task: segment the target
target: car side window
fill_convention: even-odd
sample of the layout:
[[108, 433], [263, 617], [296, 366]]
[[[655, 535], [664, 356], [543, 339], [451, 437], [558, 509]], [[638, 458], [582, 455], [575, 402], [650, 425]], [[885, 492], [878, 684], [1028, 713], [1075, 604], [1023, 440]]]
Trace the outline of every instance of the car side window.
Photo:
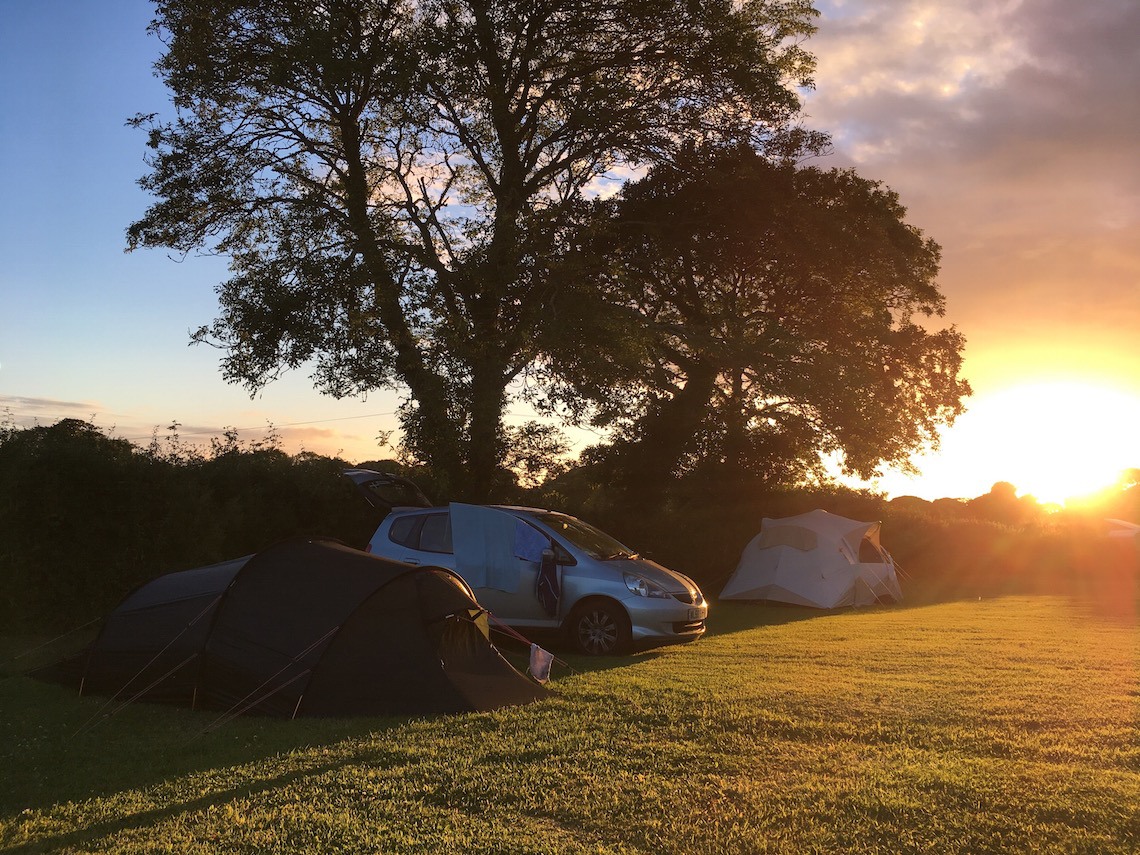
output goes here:
[[453, 553], [451, 524], [449, 512], [426, 515], [420, 532], [419, 549], [423, 551], [442, 553]]
[[412, 539], [418, 520], [417, 516], [412, 515], [401, 517], [393, 521], [388, 534], [389, 540], [395, 543], [406, 546], [411, 546]]

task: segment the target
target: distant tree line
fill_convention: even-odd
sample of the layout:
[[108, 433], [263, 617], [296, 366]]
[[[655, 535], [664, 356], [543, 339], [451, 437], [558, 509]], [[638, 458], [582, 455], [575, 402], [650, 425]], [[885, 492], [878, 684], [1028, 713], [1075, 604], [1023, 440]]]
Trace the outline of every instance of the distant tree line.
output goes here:
[[[47, 427], [0, 426], [0, 623], [2, 631], [51, 632], [69, 629], [102, 616], [135, 586], [157, 575], [247, 555], [294, 535], [321, 535], [362, 548], [380, 520], [342, 475], [347, 462], [314, 454], [284, 454], [272, 433], [262, 441], [241, 443], [231, 431], [201, 449], [181, 443], [175, 427], [143, 448], [110, 436], [88, 422], [68, 419]], [[821, 508], [857, 519], [883, 520], [883, 541], [902, 567], [904, 593], [912, 600], [984, 596], [1018, 592], [1111, 593], [1118, 603], [1135, 603], [1135, 553], [1129, 543], [1104, 539], [1104, 516], [1140, 521], [1140, 478], [1125, 478], [1094, 505], [1050, 515], [1039, 506], [1028, 516], [1025, 503], [1002, 486], [972, 501], [897, 499], [825, 484], [811, 489], [775, 487], [762, 481], [712, 481], [695, 472], [674, 484], [663, 502], [650, 508], [633, 504], [607, 481], [606, 468], [587, 462], [569, 466], [534, 485], [524, 485], [502, 473], [499, 500], [551, 507], [579, 515], [667, 565], [691, 575], [714, 598], [764, 517], [781, 517]], [[438, 504], [456, 498], [442, 490], [446, 480], [425, 467], [382, 459], [357, 464], [412, 476]]]
[[340, 475], [341, 462], [313, 455], [287, 455], [271, 442], [241, 446], [232, 435], [203, 452], [178, 444], [177, 437], [142, 448], [109, 436], [87, 422], [68, 419], [51, 426], [3, 430], [0, 435], [0, 626], [66, 628], [103, 614], [135, 586], [157, 575], [249, 554], [296, 534], [320, 534], [360, 545], [377, 521], [353, 494], [352, 485]]

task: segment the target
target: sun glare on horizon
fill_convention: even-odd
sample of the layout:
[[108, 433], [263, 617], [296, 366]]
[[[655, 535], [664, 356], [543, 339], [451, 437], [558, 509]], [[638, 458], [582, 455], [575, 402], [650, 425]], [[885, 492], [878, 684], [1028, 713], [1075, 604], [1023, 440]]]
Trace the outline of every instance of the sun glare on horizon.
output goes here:
[[1021, 495], [1033, 495], [1039, 502], [1060, 504], [1112, 486], [1126, 468], [1140, 467], [1140, 395], [1117, 388], [1074, 380], [1026, 383], [983, 394], [967, 401], [968, 411], [944, 434], [940, 451], [915, 461], [922, 473], [919, 478], [885, 477], [879, 486], [893, 496], [910, 493], [928, 498], [948, 497], [971, 498], [986, 493], [995, 482], [1004, 481], [1013, 484]]

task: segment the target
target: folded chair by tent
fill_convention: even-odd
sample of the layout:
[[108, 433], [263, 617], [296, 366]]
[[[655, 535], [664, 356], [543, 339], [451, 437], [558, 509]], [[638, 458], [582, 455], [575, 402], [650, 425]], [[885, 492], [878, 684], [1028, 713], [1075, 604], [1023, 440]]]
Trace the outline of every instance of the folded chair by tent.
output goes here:
[[281, 543], [253, 556], [160, 577], [136, 589], [107, 617], [97, 639], [75, 659], [40, 674], [47, 678], [75, 680], [81, 692], [186, 703], [198, 707], [285, 717], [441, 713], [484, 710], [525, 703], [546, 696], [546, 691], [513, 668], [489, 641], [487, 617], [458, 575], [441, 568], [412, 566], [379, 558], [327, 539], [297, 539]]
[[804, 514], [780, 519], [763, 519], [760, 532], [744, 548], [738, 566], [720, 594], [720, 600], [763, 600], [823, 608], [834, 608], [900, 601], [902, 597], [892, 557], [879, 543], [879, 523], [854, 521], [819, 509]]

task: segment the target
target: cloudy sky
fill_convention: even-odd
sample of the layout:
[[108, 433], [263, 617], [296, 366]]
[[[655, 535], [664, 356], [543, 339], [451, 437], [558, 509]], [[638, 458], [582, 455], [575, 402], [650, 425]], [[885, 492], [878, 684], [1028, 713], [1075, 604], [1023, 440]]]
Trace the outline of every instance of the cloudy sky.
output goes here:
[[942, 288], [949, 301], [946, 317], [967, 335], [966, 374], [975, 390], [968, 414], [945, 437], [941, 455], [921, 460], [924, 480], [883, 479], [893, 493], [975, 495], [999, 478], [1048, 499], [1095, 486], [1127, 465], [1140, 465], [1140, 5], [1133, 0], [995, 0], [943, 0], [939, 2], [853, 0], [826, 4], [812, 48], [819, 60], [816, 89], [806, 104], [811, 123], [834, 133], [837, 159], [896, 189], [909, 209], [909, 220], [943, 245]]
[[[809, 125], [833, 133], [836, 150], [822, 165], [851, 166], [899, 191], [911, 222], [942, 245], [946, 318], [967, 336], [966, 375], [975, 389], [968, 414], [945, 435], [941, 452], [917, 459], [923, 478], [884, 477], [878, 485], [892, 494], [975, 496], [1002, 479], [1049, 501], [1101, 485], [1126, 466], [1140, 466], [1140, 4], [1133, 0], [1012, 0], [848, 0], [820, 4], [819, 32], [808, 44], [819, 60], [815, 91], [805, 99]], [[226, 274], [219, 259], [172, 260], [160, 252], [123, 253], [125, 228], [148, 204], [133, 182], [143, 173], [143, 135], [123, 126], [130, 114], [165, 110], [166, 95], [149, 70], [161, 46], [144, 32], [152, 12], [146, 0], [40, 0], [30, 3], [0, 1], [0, 417], [25, 425], [76, 416], [139, 442], [176, 420], [185, 439], [202, 442], [230, 426], [255, 439], [273, 423], [291, 451], [301, 448], [357, 460], [384, 455], [374, 438], [393, 424], [394, 396], [337, 402], [313, 394], [303, 374], [277, 382], [254, 399], [219, 378], [216, 352], [187, 345], [188, 331], [214, 317], [213, 285]]]

